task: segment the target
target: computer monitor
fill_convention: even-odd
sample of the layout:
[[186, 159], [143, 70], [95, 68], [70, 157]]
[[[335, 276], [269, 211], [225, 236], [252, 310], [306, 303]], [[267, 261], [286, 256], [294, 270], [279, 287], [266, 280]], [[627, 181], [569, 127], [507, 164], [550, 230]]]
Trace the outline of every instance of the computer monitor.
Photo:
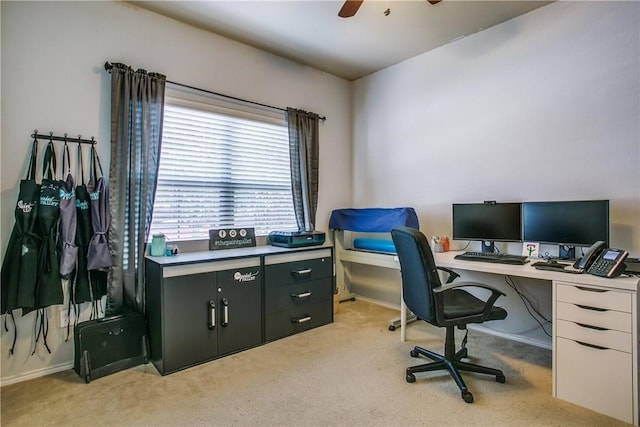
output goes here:
[[521, 241], [521, 203], [504, 203], [486, 202], [479, 203], [453, 204], [453, 240], [475, 240], [483, 242], [482, 248], [483, 252], [495, 252], [494, 241], [510, 241], [517, 242]]
[[609, 242], [609, 200], [584, 200], [582, 201], [563, 201], [529, 202], [523, 203], [523, 240], [527, 242], [536, 242], [559, 245], [559, 258], [575, 259], [575, 246], [590, 246], [597, 241], [604, 241], [608, 246]]

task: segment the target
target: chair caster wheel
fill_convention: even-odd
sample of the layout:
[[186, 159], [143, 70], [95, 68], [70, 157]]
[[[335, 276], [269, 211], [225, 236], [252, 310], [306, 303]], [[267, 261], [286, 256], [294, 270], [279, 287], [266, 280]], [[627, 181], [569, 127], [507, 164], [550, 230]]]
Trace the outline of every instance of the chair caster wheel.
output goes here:
[[416, 382], [416, 378], [414, 374], [411, 373], [407, 373], [406, 376], [406, 381], [409, 383], [414, 383]]
[[505, 376], [503, 375], [500, 375], [496, 376], [496, 382], [502, 383], [504, 384], [506, 380]]
[[462, 399], [467, 403], [473, 403], [474, 399], [472, 393], [467, 391], [462, 391]]
[[391, 324], [388, 328], [389, 331], [395, 331], [396, 329], [396, 327], [392, 325]]
[[410, 351], [410, 356], [415, 358], [418, 357], [419, 357], [419, 353], [414, 349]]

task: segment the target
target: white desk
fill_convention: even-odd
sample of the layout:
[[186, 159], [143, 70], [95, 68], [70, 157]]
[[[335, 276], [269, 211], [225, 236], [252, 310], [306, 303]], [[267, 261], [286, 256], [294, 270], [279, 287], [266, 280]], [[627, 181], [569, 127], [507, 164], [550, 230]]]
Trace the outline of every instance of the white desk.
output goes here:
[[560, 398], [638, 426], [638, 407], [639, 403], [638, 388], [638, 288], [640, 284], [638, 278], [626, 278], [608, 279], [586, 274], [574, 274], [535, 269], [530, 265], [512, 265], [455, 260], [456, 252], [434, 253], [437, 265], [458, 270], [477, 271], [501, 275], [540, 279], [550, 282], [552, 287], [553, 357], [553, 396]]
[[[459, 271], [478, 272], [506, 276], [536, 279], [548, 282], [552, 288], [552, 308], [553, 396], [560, 398], [635, 425], [639, 425], [638, 409], [639, 405], [638, 370], [639, 345], [638, 340], [638, 289], [640, 282], [637, 278], [608, 279], [586, 274], [573, 274], [536, 269], [530, 265], [513, 265], [456, 260], [454, 256], [460, 252], [452, 251], [444, 253], [433, 253], [437, 265]], [[342, 262], [367, 264], [399, 269], [398, 258], [392, 255], [366, 254], [348, 250], [338, 243], [336, 258], [337, 272], [344, 275]], [[406, 340], [406, 306], [401, 300], [401, 340]]]

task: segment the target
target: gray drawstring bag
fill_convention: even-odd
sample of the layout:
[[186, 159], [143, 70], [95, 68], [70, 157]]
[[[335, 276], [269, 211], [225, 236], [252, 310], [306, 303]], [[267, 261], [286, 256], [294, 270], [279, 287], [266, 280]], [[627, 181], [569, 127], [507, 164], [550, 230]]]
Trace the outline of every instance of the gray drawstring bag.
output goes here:
[[[87, 255], [87, 270], [107, 270], [112, 264], [111, 256], [106, 235], [110, 224], [110, 213], [108, 207], [108, 196], [101, 165], [94, 145], [91, 150], [91, 158], [92, 156], [90, 179], [87, 185], [91, 200], [90, 204], [91, 208], [91, 220], [93, 228], [93, 235], [89, 243]], [[97, 177], [96, 165], [99, 169], [101, 177]]]
[[[76, 237], [76, 230], [77, 216], [75, 204], [76, 200], [74, 179], [69, 169], [66, 179], [61, 182], [60, 193], [60, 231], [62, 242], [62, 251], [60, 261], [60, 276], [65, 279], [70, 278], [71, 274], [76, 268], [78, 252], [78, 248], [75, 243]], [[65, 140], [63, 151], [63, 173], [70, 162], [69, 149]]]

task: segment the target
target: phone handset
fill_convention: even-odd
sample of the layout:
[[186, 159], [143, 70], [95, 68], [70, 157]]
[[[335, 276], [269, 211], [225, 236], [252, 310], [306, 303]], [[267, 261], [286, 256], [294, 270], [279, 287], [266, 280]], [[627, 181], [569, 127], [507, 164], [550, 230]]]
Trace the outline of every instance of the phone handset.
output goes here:
[[603, 250], [607, 248], [606, 242], [602, 241], [597, 241], [588, 249], [582, 258], [576, 261], [574, 268], [581, 270], [587, 270], [592, 265]]

